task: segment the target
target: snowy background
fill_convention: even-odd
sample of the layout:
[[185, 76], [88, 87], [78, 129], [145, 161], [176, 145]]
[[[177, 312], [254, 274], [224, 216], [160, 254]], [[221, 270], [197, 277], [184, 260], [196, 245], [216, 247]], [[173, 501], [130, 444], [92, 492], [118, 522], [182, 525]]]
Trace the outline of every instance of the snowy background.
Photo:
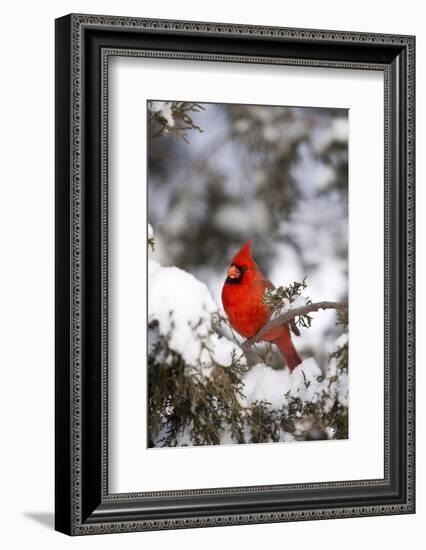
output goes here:
[[[335, 310], [315, 313], [311, 328], [303, 329], [295, 344], [305, 361], [291, 374], [282, 368], [274, 350], [268, 344], [257, 346], [256, 353], [242, 354], [235, 337], [226, 326], [220, 296], [227, 268], [232, 257], [246, 240], [253, 239], [253, 254], [262, 271], [278, 286], [307, 278], [306, 294], [313, 301], [347, 301], [348, 187], [348, 112], [341, 109], [257, 106], [150, 101], [148, 105], [148, 192], [149, 246], [150, 398], [155, 384], [165, 386], [156, 396], [151, 416], [157, 415], [152, 431], [152, 446], [259, 441], [248, 433], [254, 428], [245, 419], [239, 433], [229, 433], [228, 426], [232, 414], [208, 419], [221, 425], [217, 438], [194, 438], [193, 414], [196, 407], [193, 396], [188, 398], [188, 387], [180, 398], [188, 401], [187, 418], [176, 419], [176, 403], [171, 403], [166, 381], [157, 377], [161, 366], [176, 366], [176, 356], [183, 361], [186, 378], [197, 379], [213, 400], [213, 409], [232, 407], [229, 402], [218, 404], [214, 401], [215, 368], [237, 366], [239, 385], [228, 380], [234, 390], [237, 406], [244, 411], [261, 403], [262, 413], [273, 411], [275, 416], [264, 417], [264, 422], [275, 425], [276, 431], [269, 430], [265, 440], [289, 441], [317, 430], [321, 437], [336, 437], [336, 428], [319, 424], [306, 413], [306, 402], [320, 407], [322, 417], [336, 405], [347, 410], [348, 368], [330, 354], [347, 349], [347, 327], [338, 324]], [[284, 425], [290, 416], [303, 419], [305, 428], [293, 424], [289, 432]], [[290, 414], [289, 408], [295, 401], [299, 408]], [[173, 434], [169, 426], [177, 422]]]

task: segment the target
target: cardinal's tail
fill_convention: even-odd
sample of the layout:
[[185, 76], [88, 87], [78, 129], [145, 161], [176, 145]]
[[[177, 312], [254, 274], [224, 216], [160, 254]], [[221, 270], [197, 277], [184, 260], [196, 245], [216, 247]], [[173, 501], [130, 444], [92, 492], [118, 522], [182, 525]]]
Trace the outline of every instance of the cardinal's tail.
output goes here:
[[301, 363], [302, 363], [302, 359], [297, 351], [294, 346], [289, 333], [288, 334], [284, 333], [281, 337], [277, 339], [273, 342], [278, 348], [281, 356], [283, 360], [288, 366], [291, 372], [295, 368]]

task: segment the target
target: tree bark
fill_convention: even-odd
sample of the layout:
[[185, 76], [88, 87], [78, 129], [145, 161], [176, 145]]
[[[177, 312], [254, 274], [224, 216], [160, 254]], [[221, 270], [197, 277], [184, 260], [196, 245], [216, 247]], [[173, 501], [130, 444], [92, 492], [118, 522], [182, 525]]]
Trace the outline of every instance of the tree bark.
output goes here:
[[241, 347], [244, 352], [248, 351], [252, 345], [253, 345], [272, 329], [289, 322], [295, 317], [317, 311], [321, 309], [332, 309], [343, 310], [348, 308], [348, 303], [340, 302], [321, 301], [323, 302], [318, 302], [296, 308], [290, 309], [277, 317], [270, 320], [251, 338], [247, 339], [242, 343]]

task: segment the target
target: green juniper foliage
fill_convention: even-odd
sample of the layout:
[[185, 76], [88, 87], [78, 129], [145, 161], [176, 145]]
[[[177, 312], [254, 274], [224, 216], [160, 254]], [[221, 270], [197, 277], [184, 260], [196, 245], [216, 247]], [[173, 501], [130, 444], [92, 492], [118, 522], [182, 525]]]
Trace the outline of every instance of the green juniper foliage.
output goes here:
[[155, 241], [154, 237], [148, 237], [148, 245], [151, 249], [153, 253], [155, 250]]
[[[210, 365], [197, 364], [193, 365], [187, 364], [181, 355], [170, 347], [170, 335], [165, 336], [160, 333], [158, 321], [152, 320], [148, 327], [150, 344], [148, 358], [148, 443], [150, 447], [166, 446], [215, 445], [226, 443], [257, 443], [327, 439], [342, 439], [348, 437], [348, 404], [338, 398], [341, 376], [348, 373], [348, 343], [342, 343], [329, 357], [325, 373], [312, 380], [307, 378], [302, 370], [304, 388], [308, 391], [312, 384], [321, 384], [320, 389], [310, 399], [283, 389], [283, 406], [274, 409], [266, 399], [253, 400], [249, 405], [245, 402], [245, 391], [244, 378], [252, 367], [245, 359], [243, 354], [233, 353], [231, 365], [226, 367], [212, 361]], [[305, 279], [300, 283], [294, 283], [285, 289], [277, 289], [277, 294], [290, 302], [307, 287]], [[217, 315], [212, 315], [210, 331], [222, 331], [224, 319]], [[347, 313], [340, 313], [338, 322], [347, 332]]]
[[219, 444], [221, 435], [226, 427], [232, 435], [238, 443], [244, 442], [244, 412], [238, 398], [242, 396], [242, 376], [248, 370], [246, 365], [233, 355], [231, 366], [227, 367], [212, 364], [210, 376], [206, 376], [199, 367], [186, 364], [181, 355], [169, 347], [168, 339], [159, 335], [157, 321], [149, 323], [149, 331], [155, 333], [156, 341], [148, 354], [148, 388], [149, 446], [176, 446], [178, 437], [183, 435], [187, 430], [190, 443], [182, 444], [201, 445]]
[[[264, 303], [270, 307], [272, 315], [281, 313], [284, 309], [290, 309], [296, 298], [301, 297], [302, 293], [307, 287], [306, 275], [300, 283], [296, 281], [286, 287], [280, 286], [277, 288], [266, 288], [264, 296]], [[305, 328], [309, 328], [312, 323], [312, 314], [304, 314], [299, 316], [295, 320], [296, 324]], [[308, 305], [312, 303], [311, 298], [305, 298], [305, 304]]]
[[203, 132], [202, 128], [194, 122], [192, 115], [205, 109], [200, 103], [178, 102], [164, 102], [164, 106], [162, 110], [154, 110], [155, 102], [148, 102], [149, 115], [148, 118], [149, 136], [149, 140], [161, 138], [170, 132], [178, 141], [181, 140], [189, 144], [188, 132], [192, 130]]

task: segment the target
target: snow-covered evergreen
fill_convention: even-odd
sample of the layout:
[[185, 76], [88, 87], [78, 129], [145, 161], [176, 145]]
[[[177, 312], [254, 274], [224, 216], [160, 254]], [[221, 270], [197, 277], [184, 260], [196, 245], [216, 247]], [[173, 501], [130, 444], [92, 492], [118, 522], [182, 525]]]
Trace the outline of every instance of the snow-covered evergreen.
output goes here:
[[[207, 286], [189, 273], [176, 267], [164, 267], [150, 258], [149, 263], [149, 376], [149, 440], [151, 446], [220, 444], [278, 441], [284, 442], [308, 439], [324, 439], [347, 437], [348, 380], [347, 371], [347, 356], [342, 358], [342, 352], [347, 346], [347, 339], [340, 336], [329, 358], [328, 366], [324, 375], [314, 358], [307, 358], [292, 373], [287, 369], [276, 370], [260, 359], [248, 362], [238, 343], [242, 341], [229, 330]], [[149, 235], [153, 238], [152, 228]]]
[[296, 319], [302, 336], [295, 343], [304, 360], [292, 373], [282, 368], [279, 357], [269, 343], [257, 344], [244, 354], [240, 346], [242, 339], [234, 333], [224, 317], [220, 302], [220, 294], [229, 260], [245, 240], [252, 238], [256, 242], [255, 257], [262, 270], [278, 288], [266, 294], [265, 301], [276, 316], [288, 308], [324, 300], [347, 301], [348, 193], [348, 114], [346, 110], [296, 107], [151, 101], [148, 106], [148, 213], [156, 235], [149, 227], [148, 242], [150, 246], [148, 391], [149, 395], [149, 445], [154, 446], [194, 445], [347, 438], [348, 434], [348, 359], [347, 318], [331, 310], [305, 315]]

